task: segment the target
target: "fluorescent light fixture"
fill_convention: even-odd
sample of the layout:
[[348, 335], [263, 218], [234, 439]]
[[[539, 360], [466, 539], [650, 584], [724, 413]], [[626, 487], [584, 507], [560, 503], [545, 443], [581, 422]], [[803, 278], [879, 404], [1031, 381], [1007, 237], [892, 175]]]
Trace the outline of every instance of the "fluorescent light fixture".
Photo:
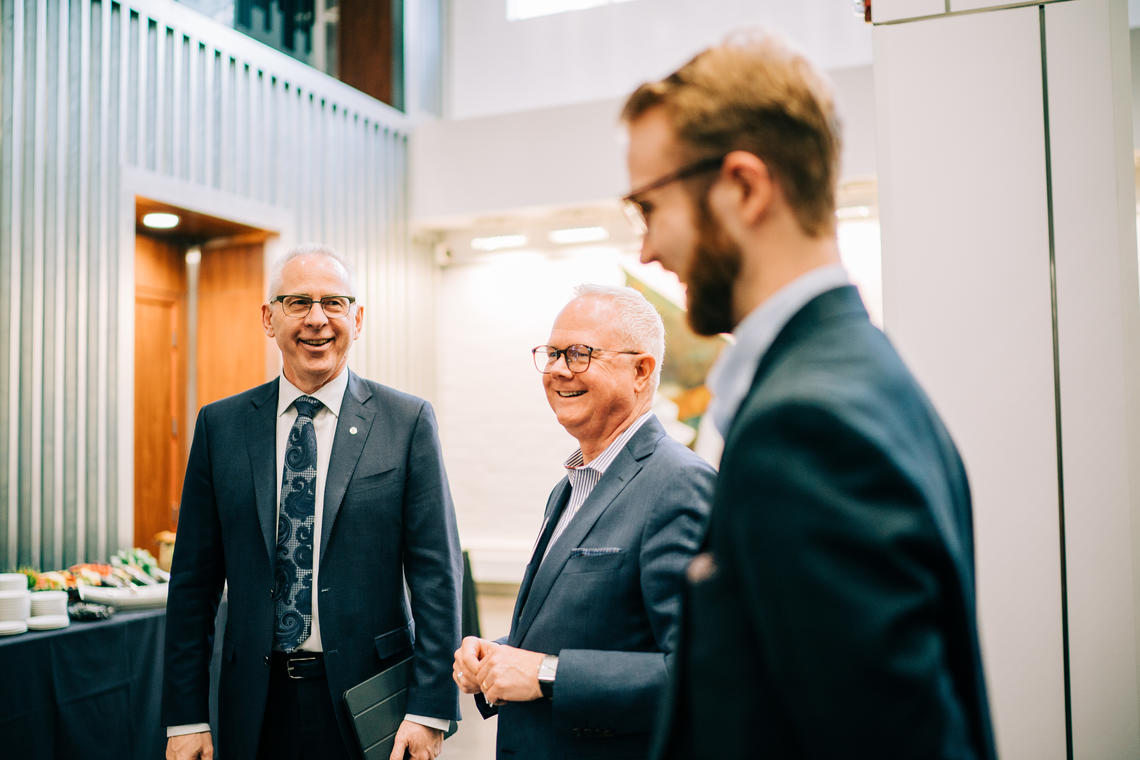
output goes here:
[[854, 219], [869, 218], [871, 214], [870, 208], [866, 206], [851, 206], [839, 208], [836, 212], [837, 219]]
[[476, 237], [471, 240], [471, 246], [474, 250], [483, 251], [494, 251], [509, 248], [516, 248], [525, 245], [528, 241], [527, 236], [520, 234], [511, 234], [509, 235], [504, 235], [484, 237]]
[[177, 227], [180, 222], [179, 216], [173, 213], [157, 212], [144, 214], [142, 221], [144, 226], [154, 229], [171, 229]]
[[605, 228], [598, 226], [590, 226], [555, 230], [549, 233], [548, 238], [552, 243], [561, 244], [576, 244], [598, 242], [608, 239], [608, 232]]

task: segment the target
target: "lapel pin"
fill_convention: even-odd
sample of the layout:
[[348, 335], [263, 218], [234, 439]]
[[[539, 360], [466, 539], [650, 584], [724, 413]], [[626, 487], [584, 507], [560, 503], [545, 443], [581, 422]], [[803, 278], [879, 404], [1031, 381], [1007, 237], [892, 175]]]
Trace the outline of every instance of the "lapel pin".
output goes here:
[[349, 428], [349, 434], [352, 435], [356, 435], [358, 431], [357, 427], [353, 426]]

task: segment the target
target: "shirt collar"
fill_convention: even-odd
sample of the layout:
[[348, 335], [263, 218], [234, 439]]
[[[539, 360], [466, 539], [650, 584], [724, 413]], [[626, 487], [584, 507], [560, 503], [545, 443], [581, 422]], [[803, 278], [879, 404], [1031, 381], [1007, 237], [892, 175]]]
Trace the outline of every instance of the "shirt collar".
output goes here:
[[562, 463], [567, 470], [579, 469], [593, 469], [600, 473], [604, 473], [608, 467], [617, 456], [618, 452], [624, 447], [641, 426], [645, 424], [652, 415], [652, 411], [647, 411], [640, 416], [624, 430], [618, 436], [600, 455], [596, 457], [587, 465], [583, 466], [584, 457], [580, 448], [576, 450]]
[[299, 389], [288, 380], [283, 373], [279, 376], [278, 416], [284, 414], [298, 397], [306, 395], [316, 398], [331, 412], [338, 417], [345, 392], [346, 392], [349, 373], [346, 367], [333, 379], [312, 393], [306, 394]]
[[843, 265], [835, 264], [813, 269], [783, 287], [757, 307], [738, 324], [733, 334], [734, 342], [725, 347], [708, 376], [708, 386], [714, 396], [709, 411], [717, 428], [722, 436], [726, 436], [732, 421], [751, 387], [753, 378], [761, 360], [781, 330], [794, 315], [815, 297], [827, 291], [849, 284], [849, 279]]

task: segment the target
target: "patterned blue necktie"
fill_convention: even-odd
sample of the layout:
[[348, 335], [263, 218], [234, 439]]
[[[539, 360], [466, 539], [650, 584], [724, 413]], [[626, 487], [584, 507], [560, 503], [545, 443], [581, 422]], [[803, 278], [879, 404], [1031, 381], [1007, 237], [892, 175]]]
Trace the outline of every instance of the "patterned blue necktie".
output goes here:
[[285, 457], [278, 522], [274, 596], [276, 608], [275, 646], [285, 652], [292, 652], [310, 636], [312, 611], [313, 533], [315, 517], [315, 497], [317, 466], [317, 444], [313, 418], [322, 406], [318, 399], [302, 395], [294, 401], [297, 417], [290, 431]]

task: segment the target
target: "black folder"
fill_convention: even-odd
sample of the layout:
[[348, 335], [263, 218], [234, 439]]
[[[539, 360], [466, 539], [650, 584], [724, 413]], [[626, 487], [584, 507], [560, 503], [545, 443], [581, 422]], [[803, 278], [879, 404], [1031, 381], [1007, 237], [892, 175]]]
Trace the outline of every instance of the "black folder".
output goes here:
[[[344, 700], [360, 747], [366, 760], [388, 760], [394, 745], [395, 736], [406, 715], [407, 691], [412, 674], [413, 656], [409, 655], [378, 674], [345, 691]], [[457, 722], [452, 720], [444, 738], [451, 736], [457, 728]]]
[[396, 733], [406, 714], [407, 688], [411, 677], [413, 657], [409, 656], [374, 676], [345, 691], [344, 699], [358, 742], [366, 760], [387, 760], [392, 750]]

